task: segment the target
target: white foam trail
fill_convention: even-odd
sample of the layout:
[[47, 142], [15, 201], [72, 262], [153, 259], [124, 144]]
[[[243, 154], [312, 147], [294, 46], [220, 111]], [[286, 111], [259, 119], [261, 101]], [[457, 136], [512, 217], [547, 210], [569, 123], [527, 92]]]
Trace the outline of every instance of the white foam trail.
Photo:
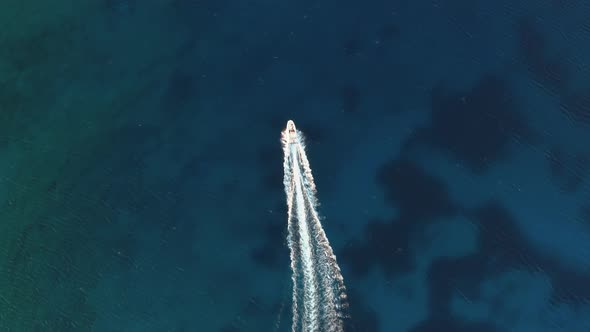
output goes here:
[[347, 304], [344, 282], [334, 254], [321, 224], [317, 210], [316, 188], [309, 163], [305, 151], [302, 133], [296, 129], [293, 121], [288, 121], [286, 129], [282, 133], [281, 139], [284, 153], [284, 186], [287, 199], [288, 225], [288, 234], [287, 238], [290, 252], [293, 288], [292, 304], [293, 318], [292, 332], [339, 332], [343, 331], [343, 319], [345, 315]]

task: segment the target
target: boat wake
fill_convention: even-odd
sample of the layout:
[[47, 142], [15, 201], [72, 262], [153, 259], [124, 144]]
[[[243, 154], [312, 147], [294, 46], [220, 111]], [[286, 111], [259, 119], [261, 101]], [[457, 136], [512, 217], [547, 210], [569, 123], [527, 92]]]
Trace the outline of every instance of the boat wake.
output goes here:
[[343, 278], [335, 256], [321, 224], [317, 210], [316, 188], [309, 163], [305, 151], [305, 147], [302, 133], [296, 129], [294, 122], [289, 120], [281, 138], [284, 154], [284, 184], [287, 201], [288, 223], [288, 235], [287, 240], [290, 252], [293, 288], [292, 301], [292, 313], [293, 319], [292, 332], [339, 332], [344, 330], [343, 322], [346, 317], [347, 305], [347, 298]]

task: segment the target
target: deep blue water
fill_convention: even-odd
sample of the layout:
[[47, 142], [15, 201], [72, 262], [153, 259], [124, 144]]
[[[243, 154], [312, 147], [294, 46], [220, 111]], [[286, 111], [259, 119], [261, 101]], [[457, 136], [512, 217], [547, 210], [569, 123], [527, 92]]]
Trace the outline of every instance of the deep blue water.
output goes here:
[[307, 152], [317, 185], [323, 225], [338, 258], [350, 299], [349, 331], [409, 332], [590, 331], [590, 3], [579, 0], [499, 1], [359, 1], [337, 0], [265, 1], [177, 0], [163, 1], [99, 0], [86, 2], [16, 3], [0, 10], [0, 70], [0, 331], [210, 331], [215, 332], [290, 331], [290, 277], [280, 133], [290, 118], [307, 137]]

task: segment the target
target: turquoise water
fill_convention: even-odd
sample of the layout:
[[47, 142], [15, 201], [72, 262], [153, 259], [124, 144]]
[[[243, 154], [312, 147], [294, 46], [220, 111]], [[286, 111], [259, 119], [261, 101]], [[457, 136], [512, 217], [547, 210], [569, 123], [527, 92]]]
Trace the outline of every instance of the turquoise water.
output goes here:
[[0, 331], [288, 331], [291, 293], [280, 133], [289, 118], [307, 135], [307, 151], [315, 176], [324, 228], [337, 256], [350, 298], [349, 331], [437, 331], [587, 331], [590, 327], [590, 159], [589, 28], [590, 7], [582, 1], [453, 1], [374, 1], [362, 4], [349, 1], [158, 1], [110, 0], [42, 2], [7, 0], [0, 13]]

